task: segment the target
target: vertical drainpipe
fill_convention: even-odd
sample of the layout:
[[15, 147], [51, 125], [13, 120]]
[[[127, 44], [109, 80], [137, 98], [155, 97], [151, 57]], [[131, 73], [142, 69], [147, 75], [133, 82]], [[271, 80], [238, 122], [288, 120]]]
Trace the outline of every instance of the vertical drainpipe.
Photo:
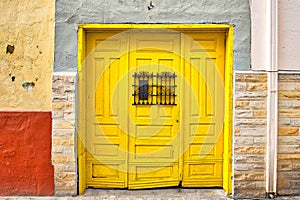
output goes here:
[[266, 70], [268, 74], [268, 87], [267, 110], [267, 138], [266, 161], [266, 193], [268, 198], [272, 198], [276, 197], [277, 189], [277, 149], [278, 127], [278, 51], [278, 0], [265, 0], [266, 6]]

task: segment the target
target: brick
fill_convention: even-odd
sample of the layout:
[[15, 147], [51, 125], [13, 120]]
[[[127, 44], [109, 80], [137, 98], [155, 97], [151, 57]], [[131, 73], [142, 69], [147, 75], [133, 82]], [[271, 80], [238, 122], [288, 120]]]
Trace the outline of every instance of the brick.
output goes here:
[[296, 99], [294, 100], [299, 100], [300, 98], [300, 92], [290, 92], [280, 91], [278, 96], [280, 100], [281, 99], [288, 99], [292, 100]]
[[300, 101], [296, 100], [292, 101], [290, 101], [292, 105], [292, 108], [297, 109], [299, 109], [300, 107]]
[[264, 154], [265, 152], [265, 147], [255, 146], [235, 146], [234, 151], [237, 154]]
[[249, 108], [250, 101], [235, 101], [235, 108], [245, 108], [243, 109]]
[[257, 73], [237, 73], [236, 72], [235, 77], [236, 82], [267, 82], [267, 74]]
[[284, 136], [295, 136], [299, 135], [299, 128], [297, 127], [279, 127], [278, 132], [279, 135]]
[[247, 83], [247, 90], [250, 91], [262, 91], [267, 90], [267, 83]]
[[253, 113], [253, 117], [258, 118], [266, 118], [267, 116], [267, 111], [265, 110], [254, 110]]
[[290, 125], [293, 126], [300, 126], [300, 119], [298, 118], [291, 118], [290, 121], [291, 121]]

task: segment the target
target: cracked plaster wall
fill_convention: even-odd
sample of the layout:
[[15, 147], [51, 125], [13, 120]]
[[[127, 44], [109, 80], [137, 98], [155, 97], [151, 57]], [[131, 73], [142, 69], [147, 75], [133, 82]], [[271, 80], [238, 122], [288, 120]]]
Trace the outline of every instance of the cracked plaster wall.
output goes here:
[[56, 0], [55, 45], [55, 62], [54, 71], [77, 71], [77, 32], [78, 24], [87, 24], [94, 23], [98, 24], [107, 23], [228, 23], [235, 26], [235, 52], [234, 56], [235, 70], [250, 70], [250, 10], [248, 0], [152, 0], [153, 8], [150, 4], [150, 0], [96, 0], [79, 0], [75, 1], [71, 0]]
[[54, 2], [50, 0], [1, 0], [0, 7], [0, 58], [0, 110], [43, 110], [41, 111], [51, 110], [51, 92], [54, 44]]

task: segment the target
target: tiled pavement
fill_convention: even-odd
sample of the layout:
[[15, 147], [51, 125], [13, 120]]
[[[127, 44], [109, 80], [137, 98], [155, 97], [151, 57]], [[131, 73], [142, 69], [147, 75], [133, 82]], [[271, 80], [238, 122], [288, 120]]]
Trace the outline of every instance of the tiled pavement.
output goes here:
[[[192, 189], [174, 188], [169, 189], [160, 189], [138, 190], [117, 190], [95, 189], [87, 189], [83, 195], [74, 197], [27, 197], [23, 196], [15, 197], [0, 197], [0, 200], [61, 200], [212, 200], [210, 199], [217, 200], [232, 200], [232, 198], [225, 193], [223, 189]], [[300, 196], [298, 197], [279, 197], [275, 199], [279, 200], [300, 200]]]

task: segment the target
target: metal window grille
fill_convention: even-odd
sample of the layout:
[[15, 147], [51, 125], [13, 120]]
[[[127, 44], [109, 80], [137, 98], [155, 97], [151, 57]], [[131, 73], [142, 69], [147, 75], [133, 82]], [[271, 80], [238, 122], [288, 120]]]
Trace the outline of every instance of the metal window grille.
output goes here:
[[176, 96], [175, 92], [177, 87], [175, 81], [176, 77], [176, 73], [166, 72], [157, 73], [155, 74], [142, 71], [144, 72], [134, 73], [133, 78], [134, 76], [134, 83], [133, 85], [134, 91], [133, 95], [134, 99], [133, 105], [177, 105], [175, 100]]

